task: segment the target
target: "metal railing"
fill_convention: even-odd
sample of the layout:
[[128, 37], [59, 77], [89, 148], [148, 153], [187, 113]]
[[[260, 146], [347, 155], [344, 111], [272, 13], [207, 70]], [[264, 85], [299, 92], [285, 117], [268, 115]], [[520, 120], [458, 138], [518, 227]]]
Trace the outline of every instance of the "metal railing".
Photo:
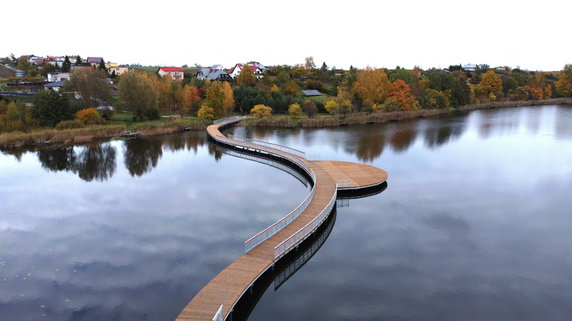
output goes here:
[[325, 208], [311, 221], [288, 238], [279, 244], [274, 248], [274, 255], [275, 259], [279, 259], [300, 243], [310, 235], [314, 230], [318, 228], [328, 215], [334, 207], [337, 194], [337, 185], [335, 191], [335, 192]]
[[245, 118], [244, 116], [232, 116], [230, 117], [220, 118], [213, 121], [213, 124], [217, 124], [222, 122], [231, 121], [232, 121]]
[[223, 315], [223, 305], [221, 305], [215, 314], [212, 320], [213, 321], [222, 321], [224, 320]]
[[240, 141], [256, 145], [259, 145], [272, 148], [301, 157], [305, 157], [305, 152], [286, 146], [278, 144], [268, 142], [239, 136], [227, 135], [228, 138], [238, 141]]
[[[258, 233], [246, 241], [244, 243], [244, 249], [245, 253], [248, 252], [281, 230], [288, 225], [300, 215], [308, 206], [312, 201], [314, 197], [316, 190], [316, 184], [314, 184], [310, 193], [304, 200], [304, 201], [288, 214], [264, 230]], [[313, 182], [315, 182], [315, 178], [314, 172], [310, 170]]]

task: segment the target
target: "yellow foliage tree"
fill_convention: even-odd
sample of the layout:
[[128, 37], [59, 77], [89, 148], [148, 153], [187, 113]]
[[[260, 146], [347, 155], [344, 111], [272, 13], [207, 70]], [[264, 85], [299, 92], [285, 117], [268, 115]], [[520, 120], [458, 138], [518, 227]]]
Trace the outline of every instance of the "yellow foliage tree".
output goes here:
[[200, 118], [208, 120], [211, 120], [215, 118], [215, 112], [213, 108], [205, 104], [203, 105], [202, 105], [198, 111], [197, 116]]
[[556, 83], [556, 87], [559, 93], [565, 96], [572, 96], [572, 65], [566, 65], [562, 71], [560, 72], [559, 79]]
[[258, 104], [253, 107], [250, 112], [254, 115], [254, 117], [258, 119], [270, 117], [272, 112], [272, 108], [264, 105], [262, 104]]
[[225, 96], [225, 92], [222, 84], [218, 81], [213, 81], [208, 88], [206, 94], [206, 104], [214, 109], [215, 117], [222, 117], [224, 114]]
[[295, 96], [297, 95], [300, 89], [296, 82], [292, 80], [289, 80], [284, 86], [284, 92], [286, 95]]
[[271, 92], [279, 92], [280, 90], [278, 86], [274, 84], [271, 88]]
[[359, 98], [367, 105], [382, 104], [389, 95], [391, 88], [391, 84], [388, 79], [386, 72], [382, 69], [373, 69], [369, 67], [359, 71], [357, 73], [356, 81], [352, 84], [351, 93]]
[[[483, 75], [481, 80], [478, 85], [479, 91], [491, 100], [495, 100], [497, 96], [501, 93], [503, 89], [502, 84], [502, 80], [498, 77], [494, 71], [490, 70]], [[492, 93], [494, 95], [489, 95]]]
[[235, 104], [232, 87], [231, 87], [230, 83], [226, 82], [223, 83], [224, 99], [223, 108], [225, 114], [229, 114], [233, 112], [235, 105]]
[[237, 83], [240, 85], [254, 86], [256, 81], [256, 78], [252, 69], [252, 67], [247, 64], [243, 64], [242, 69], [240, 73], [237, 77]]
[[86, 124], [99, 124], [103, 123], [103, 120], [96, 108], [84, 108], [86, 109], [79, 110], [75, 115], [76, 119], [80, 120]]
[[324, 108], [325, 108], [328, 113], [332, 115], [336, 115], [338, 113], [339, 109], [339, 103], [334, 100], [328, 100], [325, 104]]
[[302, 116], [303, 114], [302, 108], [299, 104], [295, 103], [290, 105], [288, 111], [291, 117], [295, 118], [296, 119]]

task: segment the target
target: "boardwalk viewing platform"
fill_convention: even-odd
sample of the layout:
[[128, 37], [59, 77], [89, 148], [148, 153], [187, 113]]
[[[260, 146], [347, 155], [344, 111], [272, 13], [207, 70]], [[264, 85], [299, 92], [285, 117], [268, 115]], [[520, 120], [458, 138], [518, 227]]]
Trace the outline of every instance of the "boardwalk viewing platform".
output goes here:
[[233, 117], [217, 121], [207, 128], [207, 133], [214, 142], [228, 148], [257, 153], [278, 159], [291, 165], [306, 173], [312, 181], [312, 189], [304, 201], [291, 212], [278, 221], [245, 242], [245, 254], [240, 257], [224, 269], [202, 288], [177, 317], [177, 321], [196, 321], [226, 320], [232, 312], [235, 305], [242, 296], [262, 274], [270, 268], [281, 258], [302, 242], [324, 222], [334, 208], [338, 190], [358, 190], [383, 184], [389, 175], [384, 171], [372, 166], [349, 162], [327, 161], [310, 161], [304, 157], [304, 152], [280, 145], [241, 137], [227, 136], [221, 133], [221, 129], [239, 122], [246, 117]]

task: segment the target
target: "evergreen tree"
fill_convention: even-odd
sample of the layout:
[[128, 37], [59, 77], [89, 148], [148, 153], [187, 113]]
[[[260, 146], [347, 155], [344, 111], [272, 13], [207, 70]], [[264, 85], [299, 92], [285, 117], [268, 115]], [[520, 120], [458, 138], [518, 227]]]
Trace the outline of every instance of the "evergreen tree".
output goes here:
[[63, 63], [61, 68], [62, 72], [70, 72], [71, 68], [71, 63], [68, 56], [66, 55]]
[[99, 63], [98, 69], [101, 70], [105, 71], [107, 74], [107, 70], [108, 71], [106, 67], [103, 59], [101, 59]]
[[80, 56], [78, 55], [76, 59], [76, 65], [82, 65], [83, 63], [83, 62]]
[[50, 90], [44, 90], [35, 95], [33, 112], [33, 116], [41, 126], [54, 126], [62, 120], [74, 119], [74, 111], [70, 106], [69, 102], [61, 93]]

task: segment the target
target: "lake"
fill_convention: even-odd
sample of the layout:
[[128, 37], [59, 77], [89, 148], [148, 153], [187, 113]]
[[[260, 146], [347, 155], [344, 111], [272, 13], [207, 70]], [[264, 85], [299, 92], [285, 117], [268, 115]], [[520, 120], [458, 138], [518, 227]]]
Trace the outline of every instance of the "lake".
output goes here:
[[[371, 164], [389, 172], [388, 186], [382, 193], [365, 198], [340, 201], [332, 225], [319, 250], [275, 291], [271, 285], [252, 311], [250, 320], [572, 320], [572, 107], [546, 106], [488, 110], [392, 123], [315, 129], [230, 128], [228, 133], [270, 141], [306, 151], [311, 159], [352, 161]], [[242, 242], [292, 210], [309, 193], [309, 186], [290, 174], [270, 166], [228, 155], [208, 142], [203, 131], [35, 151], [11, 151], [0, 154], [0, 320], [173, 320], [190, 299], [218, 272], [242, 254]]]

